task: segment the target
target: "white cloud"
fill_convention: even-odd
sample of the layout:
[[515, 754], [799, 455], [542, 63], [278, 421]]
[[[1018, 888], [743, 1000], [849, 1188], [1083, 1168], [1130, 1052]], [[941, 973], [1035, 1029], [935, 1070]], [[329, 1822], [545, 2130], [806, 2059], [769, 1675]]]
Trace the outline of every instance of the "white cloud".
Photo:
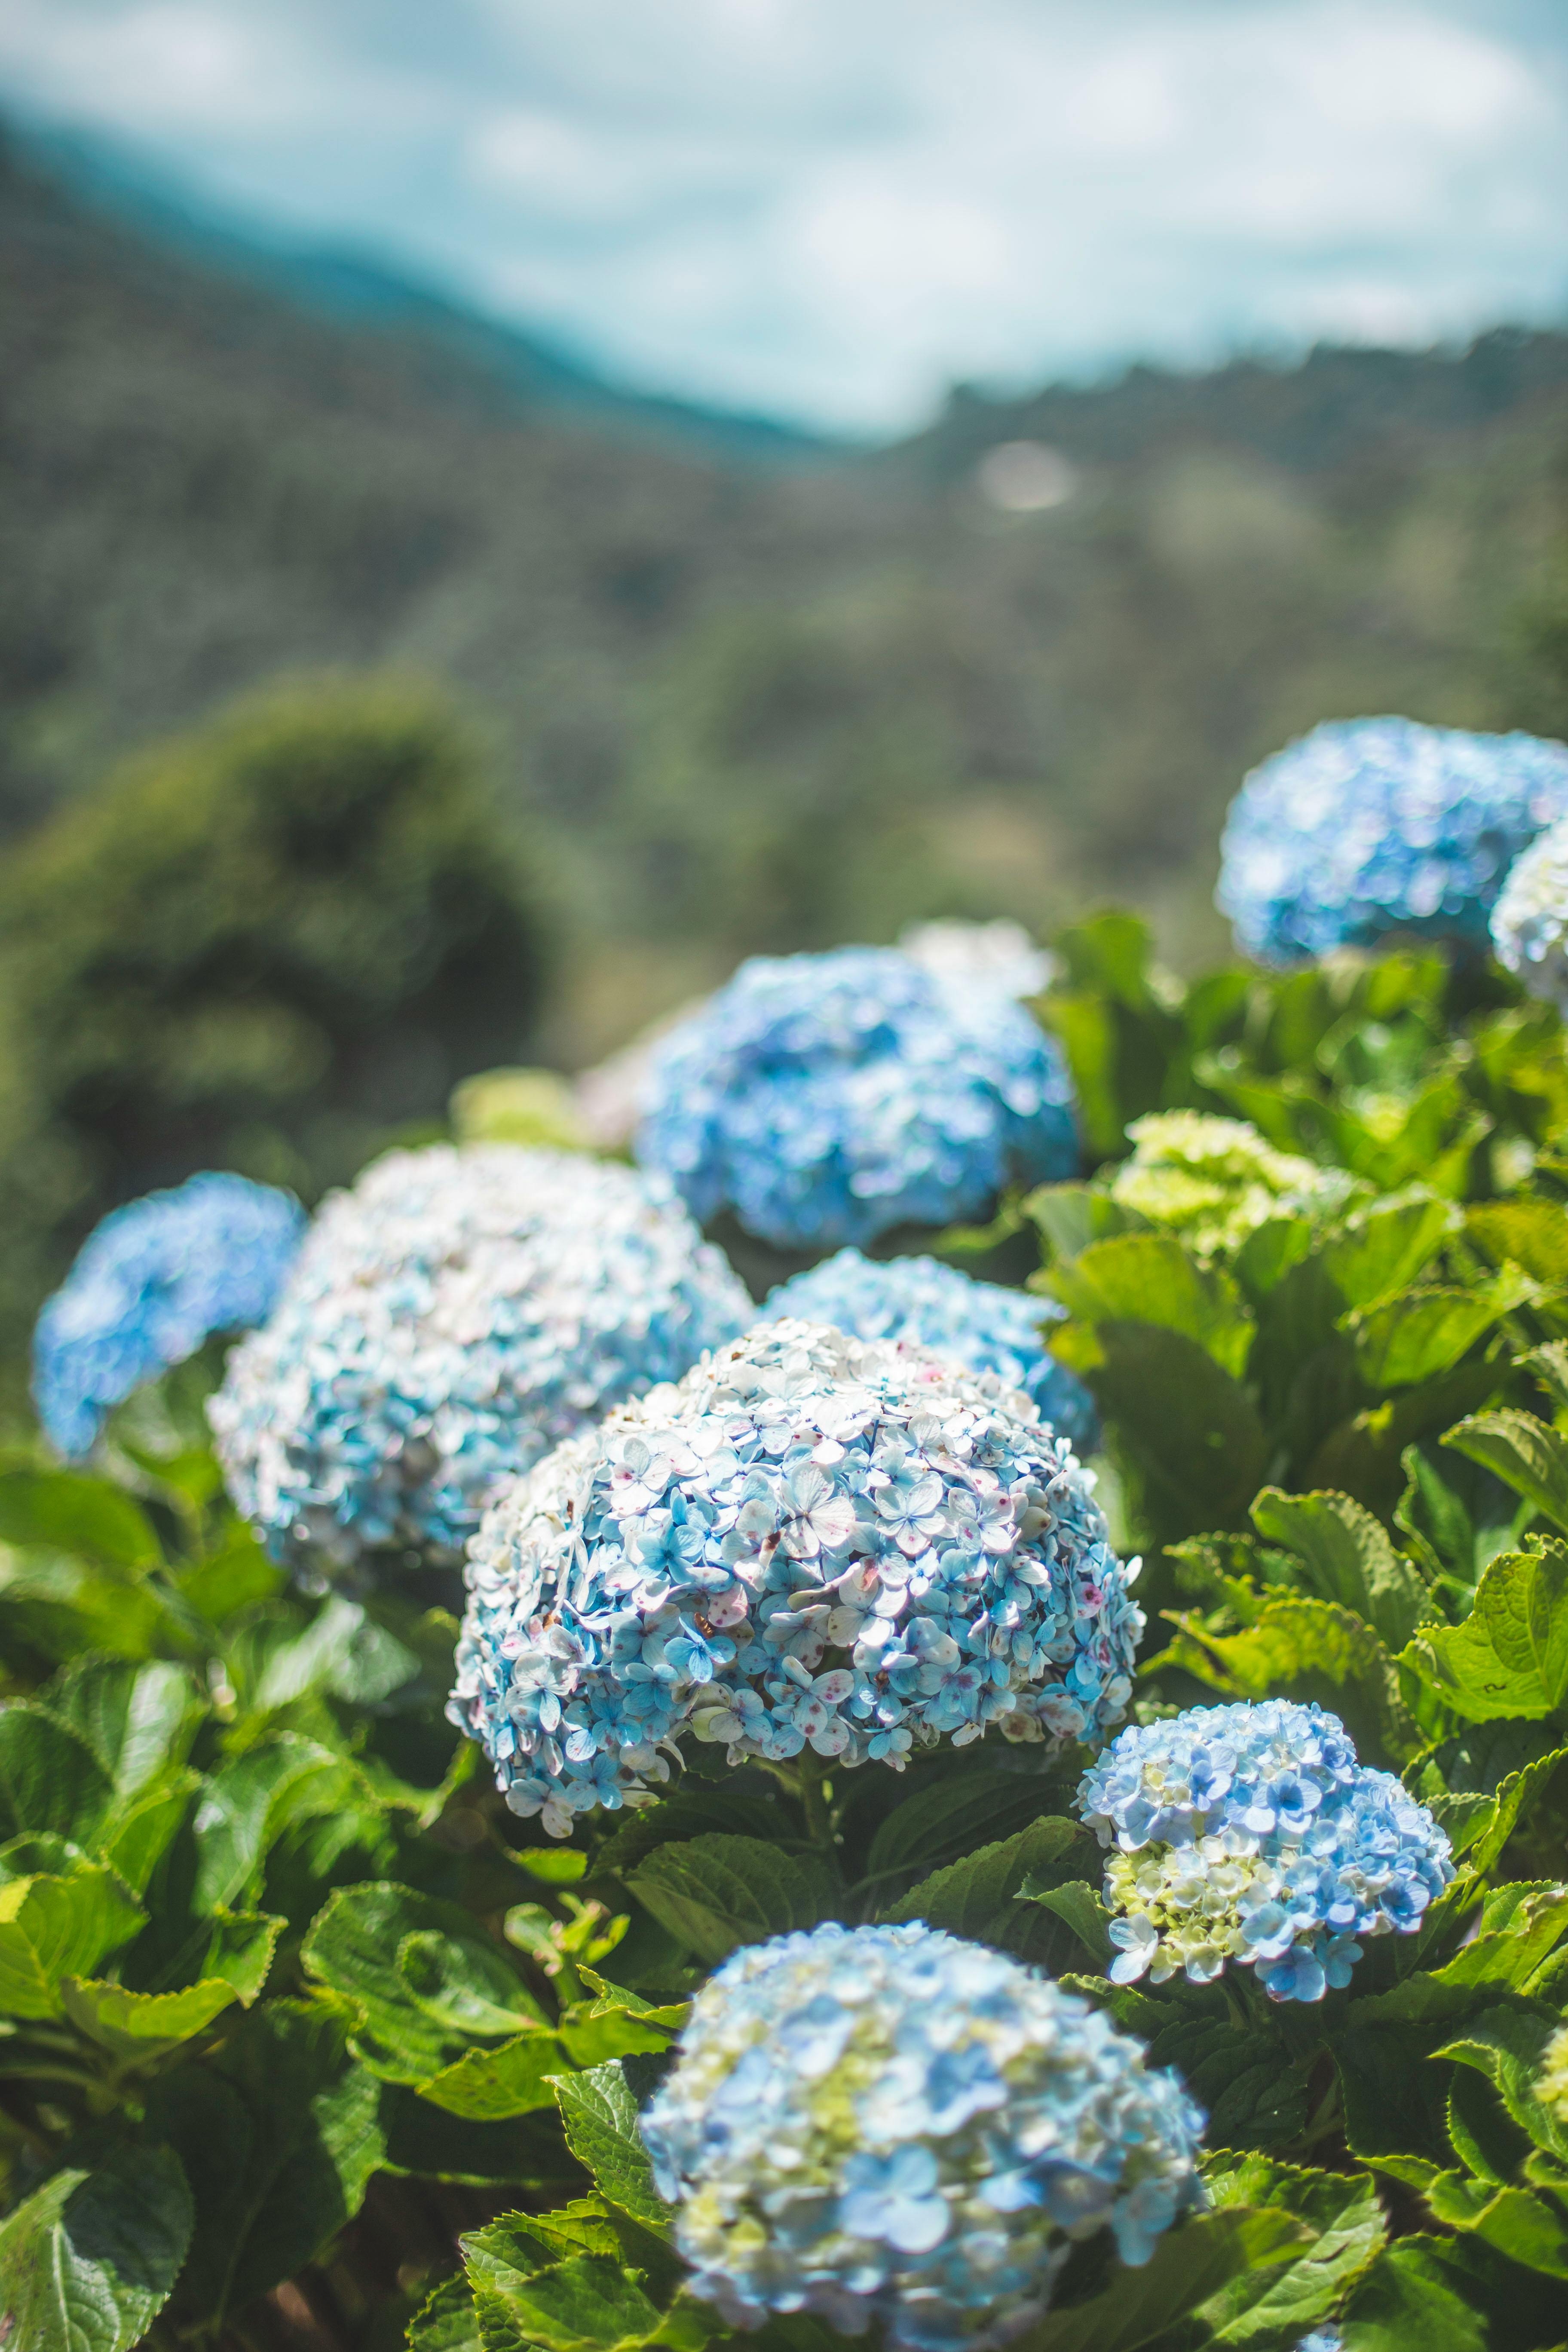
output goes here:
[[590, 351], [621, 373], [689, 393], [873, 430], [907, 425], [948, 378], [992, 375], [1018, 383], [1139, 355], [1200, 360], [1240, 340], [1333, 335], [1418, 341], [1510, 318], [1559, 316], [1568, 298], [1568, 22], [1545, 0], [450, 0], [437, 12], [416, 0], [12, 0], [0, 18], [0, 79], [39, 109], [141, 140], [232, 202], [334, 237], [369, 243]]

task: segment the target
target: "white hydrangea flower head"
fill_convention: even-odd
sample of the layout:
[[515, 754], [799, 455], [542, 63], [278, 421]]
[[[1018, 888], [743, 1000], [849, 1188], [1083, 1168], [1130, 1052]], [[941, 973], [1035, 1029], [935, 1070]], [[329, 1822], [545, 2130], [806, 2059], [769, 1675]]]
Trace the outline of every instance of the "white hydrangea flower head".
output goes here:
[[1545, 2105], [1560, 2126], [1568, 2131], [1568, 2025], [1564, 2025], [1549, 2041], [1543, 2054], [1542, 2067], [1533, 2087], [1536, 2098]]
[[1551, 1003], [1568, 1016], [1568, 817], [1563, 817], [1542, 833], [1512, 864], [1490, 919], [1491, 939], [1500, 961], [1519, 978], [1530, 994]]
[[1303, 1157], [1278, 1150], [1248, 1122], [1184, 1109], [1147, 1115], [1131, 1123], [1126, 1131], [1134, 1147], [1131, 1156], [1117, 1165], [1110, 1180], [1110, 1195], [1119, 1205], [1183, 1235], [1201, 1256], [1238, 1246], [1261, 1224], [1279, 1214], [1327, 1215], [1342, 1204], [1354, 1188], [1354, 1180], [1342, 1171], [1322, 1169]]
[[437, 1564], [455, 1561], [500, 1479], [521, 1472], [616, 1403], [678, 1376], [751, 1319], [748, 1294], [663, 1181], [575, 1153], [500, 1143], [389, 1153], [321, 1208], [268, 1322], [237, 1349], [209, 1411], [219, 1456], [236, 1502], [281, 1561], [310, 1574], [399, 1553]]
[[1084, 1470], [1021, 1391], [918, 1348], [788, 1318], [754, 1328], [690, 1371], [555, 1452], [500, 1496], [468, 1549], [466, 1611], [448, 1716], [484, 1747], [510, 1807], [564, 1837], [576, 1813], [644, 1796], [687, 1737], [724, 1746], [730, 1760], [785, 1761], [806, 1748], [849, 1767], [871, 1760], [900, 1766], [915, 1748], [982, 1738], [1054, 1743], [1092, 1735], [1121, 1718], [1142, 1621]]
[[983, 921], [944, 918], [910, 925], [899, 936], [899, 949], [950, 984], [996, 988], [1008, 996], [1023, 1000], [1038, 994], [1047, 987], [1058, 968], [1057, 959], [1035, 941], [1021, 923], [1002, 918]]
[[809, 2311], [853, 2336], [877, 2322], [893, 2352], [982, 2352], [1007, 2342], [1042, 2315], [1072, 2244], [1110, 2230], [1122, 2263], [1147, 2263], [1162, 2233], [1202, 2196], [1194, 2163], [1203, 2119], [1173, 2074], [1148, 2071], [1142, 2046], [1083, 2001], [999, 1953], [917, 1924], [847, 1929], [833, 1924], [738, 1951], [699, 1991], [673, 2066], [641, 2120], [660, 2191], [677, 2209], [677, 2244], [694, 2270], [693, 2289], [737, 2326], [756, 2327], [770, 2312]]

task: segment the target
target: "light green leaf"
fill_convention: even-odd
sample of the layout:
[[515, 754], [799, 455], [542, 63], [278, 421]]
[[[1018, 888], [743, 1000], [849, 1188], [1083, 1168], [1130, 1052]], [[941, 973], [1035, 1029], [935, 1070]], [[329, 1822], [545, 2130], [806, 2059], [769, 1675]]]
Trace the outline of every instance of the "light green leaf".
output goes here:
[[569, 2147], [592, 2176], [604, 2198], [661, 2237], [668, 2235], [671, 2216], [653, 2185], [652, 2168], [638, 2130], [637, 2105], [618, 2063], [611, 2062], [590, 2070], [556, 2078], [555, 2090]]
[[1568, 2128], [1556, 2122], [1551, 2109], [1533, 2095], [1546, 2044], [1562, 2021], [1548, 2011], [1518, 2003], [1496, 2006], [1468, 2021], [1464, 2032], [1435, 2053], [1481, 2072], [1493, 2083], [1511, 2117], [1538, 2146], [1561, 2160], [1568, 2161]]
[[1347, 1307], [1364, 1309], [1413, 1284], [1435, 1256], [1458, 1221], [1448, 1202], [1415, 1191], [1400, 1200], [1358, 1212], [1349, 1218], [1343, 1230], [1325, 1244], [1319, 1255], [1323, 1267]]
[[301, 1632], [290, 1624], [268, 1627], [270, 1638], [254, 1686], [248, 1694], [250, 1706], [259, 1713], [279, 1708], [316, 1691], [324, 1691], [358, 1705], [373, 1705], [405, 1685], [420, 1670], [417, 1657], [386, 1630], [370, 1618], [363, 1605], [334, 1594]]
[[1212, 1634], [1195, 1616], [1177, 1617], [1177, 1633], [1161, 1659], [1197, 1676], [1231, 1699], [1260, 1700], [1268, 1696], [1287, 1696], [1304, 1703], [1316, 1699], [1343, 1717], [1363, 1757], [1382, 1755], [1401, 1762], [1417, 1748], [1420, 1738], [1399, 1696], [1394, 1664], [1373, 1630], [1351, 1612], [1320, 1600], [1288, 1596], [1267, 1602], [1252, 1623], [1233, 1635]]
[[108, 1480], [78, 1473], [16, 1471], [0, 1476], [0, 1542], [60, 1550], [122, 1568], [138, 1570], [158, 1566], [163, 1556], [149, 1521], [130, 1496]]
[[168, 2148], [126, 2144], [107, 2154], [91, 2170], [70, 2168], [56, 2173], [0, 2223], [0, 2343], [18, 2352], [132, 2352], [169, 2299], [192, 2236], [192, 2197], [179, 2161]]
[[420, 2095], [450, 2113], [475, 2120], [498, 2120], [552, 2106], [554, 2097], [553, 2078], [563, 2063], [561, 2041], [545, 2028], [535, 2028], [493, 2048], [473, 2050], [419, 2084]]
[[1547, 1287], [1568, 1287], [1568, 1215], [1559, 1204], [1539, 1198], [1484, 1202], [1466, 1210], [1466, 1228], [1469, 1236], [1494, 1264], [1513, 1263]]
[[142, 1662], [90, 1659], [66, 1668], [40, 1696], [38, 1703], [86, 1742], [119, 1798], [131, 1797], [185, 1759], [205, 1708], [185, 1669], [161, 1659]]
[[348, 1759], [298, 1734], [286, 1731], [226, 1762], [208, 1778], [196, 1825], [200, 1854], [194, 1900], [196, 1909], [209, 1914], [242, 1901], [256, 1882], [267, 1854], [287, 1827], [311, 1815], [338, 1811], [353, 1795], [363, 1801], [367, 1793], [364, 1782]]
[[1352, 2291], [1342, 2322], [1346, 2352], [1486, 2352], [1492, 2340], [1485, 2320], [1485, 2303], [1467, 2275], [1462, 2252], [1434, 2239], [1410, 2235], [1385, 2250]]
[[1073, 1259], [1058, 1262], [1045, 1277], [1046, 1286], [1076, 1319], [1088, 1324], [1133, 1320], [1185, 1336], [1202, 1348], [1226, 1374], [1238, 1379], [1246, 1366], [1254, 1334], [1254, 1320], [1235, 1282], [1223, 1268], [1201, 1266], [1173, 1235], [1139, 1232], [1092, 1244]]
[[83, 1864], [62, 1874], [22, 1877], [0, 1883], [0, 2010], [16, 2017], [39, 2019], [61, 2013], [60, 1979], [88, 1972], [108, 1953], [129, 1940], [143, 1924], [145, 1916], [108, 1867]]
[[374, 1882], [334, 1892], [315, 1919], [300, 1953], [303, 1972], [351, 2005], [354, 2050], [376, 2074], [390, 2081], [418, 2085], [443, 2073], [474, 2039], [512, 2034], [542, 2020], [504, 1951], [460, 1908], [390, 1882]]
[[408, 2352], [483, 2352], [471, 2292], [467, 2278], [459, 2273], [442, 2281], [411, 2320], [407, 2332]]
[[[661, 2315], [628, 2270], [610, 2256], [577, 2254], [524, 2278], [515, 2278], [503, 2294], [509, 2314], [527, 2344], [543, 2347], [545, 2352], [613, 2352], [644, 2343], [658, 2326]], [[480, 2310], [495, 2288], [477, 2287], [476, 2305]]]
[[205, 1786], [198, 1773], [177, 1766], [144, 1783], [131, 1796], [115, 1804], [100, 1824], [97, 1842], [102, 1853], [138, 1897], [144, 1895], [155, 1869], [190, 1812], [192, 1801]]
[[1110, 2286], [1083, 2304], [1050, 2312], [1017, 2341], [1019, 2352], [1135, 2352], [1218, 2294], [1231, 2278], [1289, 2261], [1310, 2242], [1310, 2231], [1289, 2212], [1229, 2210], [1192, 2215], [1160, 2239], [1151, 2263], [1139, 2269], [1116, 2268]]
[[1295, 2260], [1238, 2273], [1202, 2306], [1201, 2320], [1213, 2344], [1270, 2352], [1281, 2342], [1291, 2344], [1335, 2311], [1351, 2284], [1374, 2258], [1387, 2233], [1373, 2175], [1311, 2172], [1254, 2154], [1235, 2155], [1223, 2151], [1204, 2162], [1204, 2177], [1215, 2206], [1287, 2210], [1313, 2232], [1310, 2242]]
[[1483, 1575], [1470, 1616], [1456, 1627], [1424, 1627], [1399, 1660], [1434, 1688], [1458, 1715], [1477, 1721], [1515, 1717], [1540, 1717], [1556, 1714], [1568, 1693], [1568, 1547], [1552, 1538], [1539, 1550], [1507, 1553], [1491, 1561]]
[[1360, 1315], [1354, 1328], [1356, 1363], [1363, 1379], [1374, 1390], [1390, 1390], [1426, 1382], [1450, 1370], [1488, 1330], [1537, 1294], [1533, 1283], [1510, 1272], [1467, 1289], [1431, 1287], [1407, 1292]]
[[61, 1989], [65, 2011], [79, 2031], [117, 2054], [123, 2063], [145, 2064], [201, 2032], [227, 2008], [237, 2002], [248, 2006], [260, 1993], [283, 1923], [280, 1918], [258, 1915], [218, 1922], [198, 1980], [184, 1989], [158, 1993], [141, 1992], [112, 1983], [67, 1977]]
[[833, 1912], [836, 1893], [828, 1874], [812, 1859], [790, 1855], [757, 1839], [717, 1834], [659, 1847], [626, 1876], [628, 1886], [658, 1923], [705, 1962], [718, 1962], [738, 1947], [793, 1929], [812, 1927]]
[[1568, 1445], [1554, 1431], [1531, 1415], [1511, 1408], [1500, 1408], [1471, 1415], [1446, 1434], [1442, 1442], [1494, 1472], [1503, 1482], [1530, 1501], [1559, 1528], [1568, 1529]]
[[56, 1832], [84, 1848], [91, 1847], [113, 1799], [112, 1784], [83, 1738], [35, 1703], [11, 1702], [0, 1706], [0, 1843], [24, 1833]]
[[1100, 1969], [1108, 1965], [1113, 1953], [1108, 1931], [1110, 1916], [1099, 1894], [1086, 1883], [1071, 1882], [1058, 1886], [1038, 1885], [1027, 1877], [1017, 1891], [1021, 1898], [1038, 1905], [1064, 1922]]
[[1436, 1613], [1420, 1575], [1393, 1544], [1383, 1526], [1353, 1498], [1336, 1493], [1288, 1495], [1276, 1488], [1265, 1488], [1252, 1504], [1252, 1519], [1262, 1538], [1298, 1555], [1319, 1597], [1353, 1612], [1373, 1628], [1392, 1653], [1404, 1645], [1423, 1618]]
[[1448, 2227], [1475, 2234], [1511, 2260], [1549, 2275], [1568, 2279], [1568, 2222], [1542, 2199], [1521, 2188], [1479, 2183], [1454, 2170], [1438, 2174], [1424, 2189], [1426, 2203], [1436, 2219]]

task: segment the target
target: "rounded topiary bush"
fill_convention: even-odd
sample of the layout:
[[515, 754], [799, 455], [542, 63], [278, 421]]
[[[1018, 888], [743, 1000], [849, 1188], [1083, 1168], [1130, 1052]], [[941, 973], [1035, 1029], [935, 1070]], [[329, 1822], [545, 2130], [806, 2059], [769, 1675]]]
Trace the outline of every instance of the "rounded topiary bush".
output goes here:
[[231, 1494], [277, 1558], [303, 1571], [359, 1566], [391, 1553], [437, 1565], [455, 1560], [493, 1489], [619, 1402], [676, 1377], [749, 1320], [750, 1303], [741, 1284], [660, 1180], [585, 1156], [505, 1143], [390, 1152], [321, 1209], [268, 1324], [236, 1349], [209, 1412]]

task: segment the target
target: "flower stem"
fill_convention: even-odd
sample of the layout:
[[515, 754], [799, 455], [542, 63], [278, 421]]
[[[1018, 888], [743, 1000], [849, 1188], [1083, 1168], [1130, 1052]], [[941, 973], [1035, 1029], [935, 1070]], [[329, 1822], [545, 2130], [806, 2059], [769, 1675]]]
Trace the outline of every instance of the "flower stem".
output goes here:
[[826, 1759], [820, 1759], [808, 1750], [802, 1757], [799, 1770], [799, 1789], [807, 1835], [817, 1848], [831, 1856], [835, 1848], [828, 1792]]

